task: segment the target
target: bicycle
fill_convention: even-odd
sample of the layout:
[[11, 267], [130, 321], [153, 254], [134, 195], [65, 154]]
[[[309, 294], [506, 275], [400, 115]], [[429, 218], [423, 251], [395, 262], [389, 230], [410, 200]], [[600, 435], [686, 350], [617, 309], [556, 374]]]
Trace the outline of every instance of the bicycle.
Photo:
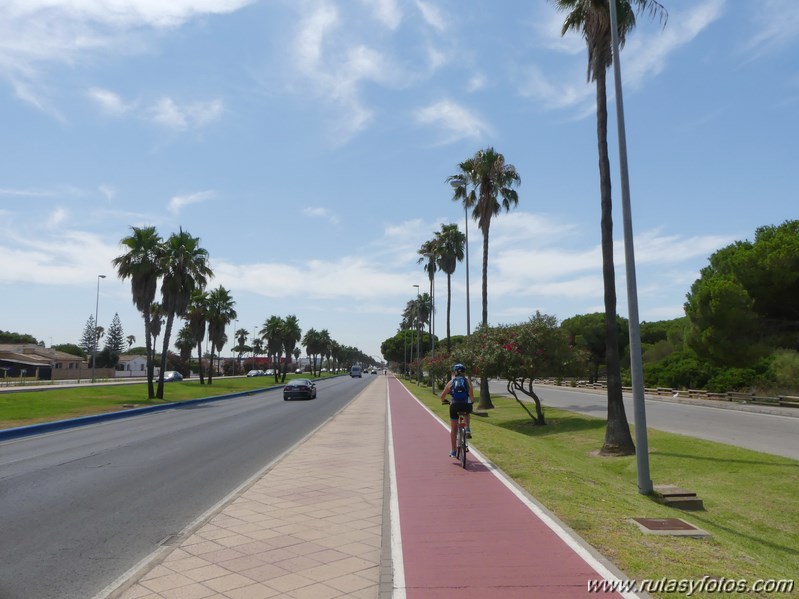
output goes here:
[[468, 446], [468, 436], [466, 430], [466, 420], [467, 412], [458, 412], [458, 424], [456, 440], [456, 458], [460, 461], [462, 468], [466, 469], [466, 453], [469, 451]]

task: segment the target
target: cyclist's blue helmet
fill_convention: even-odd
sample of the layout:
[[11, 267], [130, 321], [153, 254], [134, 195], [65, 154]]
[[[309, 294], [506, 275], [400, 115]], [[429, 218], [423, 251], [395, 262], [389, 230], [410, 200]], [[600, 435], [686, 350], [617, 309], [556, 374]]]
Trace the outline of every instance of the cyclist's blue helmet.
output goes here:
[[460, 363], [457, 363], [452, 366], [452, 371], [457, 373], [461, 373], [465, 372], [466, 369], [464, 365]]

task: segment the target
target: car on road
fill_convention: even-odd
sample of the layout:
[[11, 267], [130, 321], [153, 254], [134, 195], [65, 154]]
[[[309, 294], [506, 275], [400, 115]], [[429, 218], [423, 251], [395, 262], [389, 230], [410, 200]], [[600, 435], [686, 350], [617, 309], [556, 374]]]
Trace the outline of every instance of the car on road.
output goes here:
[[275, 370], [270, 368], [264, 371], [264, 375], [268, 376], [272, 376], [275, 374]]
[[265, 374], [264, 371], [255, 369], [256, 370], [251, 370], [247, 372], [246, 376], [249, 377], [253, 377], [262, 376]]
[[283, 395], [284, 401], [292, 399], [315, 399], [317, 394], [315, 384], [309, 379], [300, 378], [291, 380], [287, 383], [283, 390]]
[[183, 380], [183, 376], [179, 372], [175, 371], [164, 371], [164, 382], [178, 382]]
[[351, 367], [350, 374], [351, 378], [359, 377], [357, 378], [362, 378], [362, 370], [360, 366], [355, 365]]

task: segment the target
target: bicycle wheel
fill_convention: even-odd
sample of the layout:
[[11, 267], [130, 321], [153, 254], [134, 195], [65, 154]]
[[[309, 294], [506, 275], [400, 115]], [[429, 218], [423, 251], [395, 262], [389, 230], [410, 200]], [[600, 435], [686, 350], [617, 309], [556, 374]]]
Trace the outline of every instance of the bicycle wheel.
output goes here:
[[459, 426], [458, 438], [458, 457], [461, 463], [462, 468], [466, 469], [466, 460], [467, 446], [465, 428]]

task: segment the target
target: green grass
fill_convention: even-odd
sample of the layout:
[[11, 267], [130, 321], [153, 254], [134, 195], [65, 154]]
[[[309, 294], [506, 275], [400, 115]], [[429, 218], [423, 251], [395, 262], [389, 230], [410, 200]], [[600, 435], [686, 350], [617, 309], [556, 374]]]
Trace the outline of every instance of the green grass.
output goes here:
[[[799, 570], [799, 461], [649, 429], [650, 469], [654, 485], [671, 484], [694, 491], [704, 501], [705, 511], [684, 511], [662, 505], [637, 491], [636, 457], [599, 457], [596, 452], [603, 444], [605, 420], [545, 407], [548, 426], [535, 426], [515, 400], [493, 396], [494, 408], [484, 417], [472, 417], [475, 447], [632, 579], [724, 577], [728, 579], [795, 579]], [[634, 517], [681, 518], [712, 534], [710, 539], [644, 535], [628, 520]], [[443, 420], [448, 419], [448, 409], [429, 390], [410, 384], [407, 388]], [[791, 594], [765, 595], [745, 594], [749, 597], [798, 597], [798, 587]], [[695, 593], [693, 597], [745, 596]], [[678, 594], [652, 594], [657, 597], [674, 597]], [[490, 505], [485, 514], [490, 518]]]
[[[67, 388], [52, 387], [41, 391], [26, 391], [0, 392], [0, 429], [9, 428], [89, 415], [116, 411], [132, 407], [141, 407], [261, 389], [275, 385], [273, 377], [214, 377], [212, 385], [199, 385], [199, 379], [188, 379], [181, 382], [166, 383], [164, 387], [164, 400], [147, 400], [147, 383], [135, 383], [122, 385], [90, 386]], [[288, 380], [305, 375], [287, 375]]]

